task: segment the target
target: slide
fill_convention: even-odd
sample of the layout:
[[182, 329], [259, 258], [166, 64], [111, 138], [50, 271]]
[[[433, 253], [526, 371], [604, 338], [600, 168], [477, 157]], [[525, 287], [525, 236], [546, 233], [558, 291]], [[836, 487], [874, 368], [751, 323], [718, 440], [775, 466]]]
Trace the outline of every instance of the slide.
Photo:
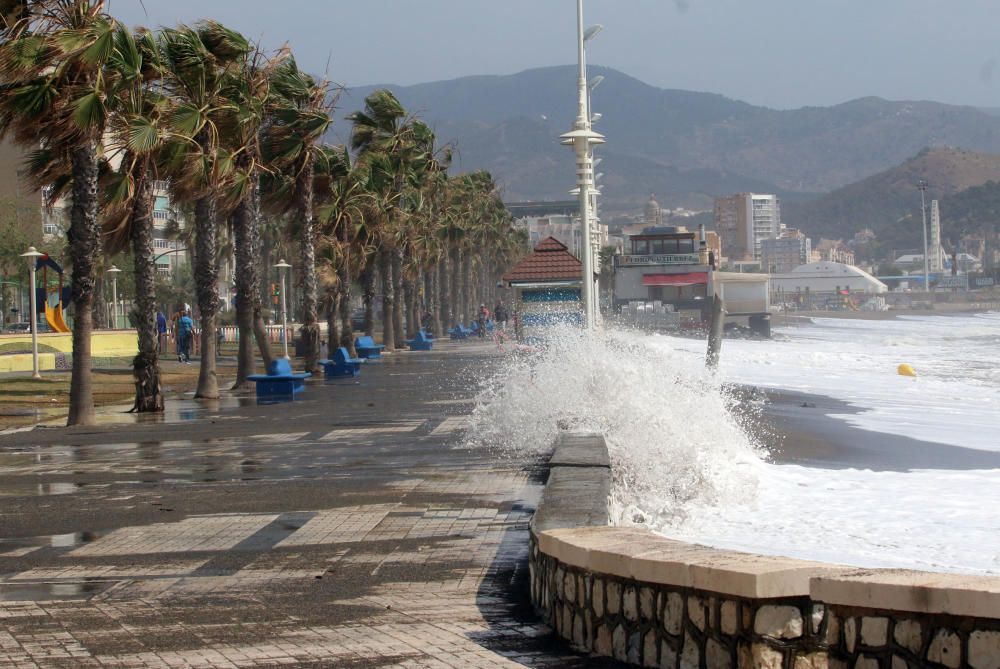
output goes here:
[[61, 303], [57, 304], [54, 309], [45, 301], [45, 314], [46, 320], [53, 331], [63, 333], [69, 333], [70, 330], [65, 321]]

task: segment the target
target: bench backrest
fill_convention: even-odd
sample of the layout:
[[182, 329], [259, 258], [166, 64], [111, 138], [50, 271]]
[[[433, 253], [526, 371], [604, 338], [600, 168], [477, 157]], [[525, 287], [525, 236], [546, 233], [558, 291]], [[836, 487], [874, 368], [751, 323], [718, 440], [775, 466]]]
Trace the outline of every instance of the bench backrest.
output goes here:
[[426, 342], [430, 340], [430, 339], [424, 330], [419, 330], [416, 336], [416, 341]]
[[375, 342], [371, 336], [363, 336], [356, 338], [355, 343], [356, 347], [368, 348], [375, 347]]
[[289, 360], [286, 358], [281, 357], [272, 359], [268, 372], [268, 375], [275, 376], [283, 376], [292, 374], [292, 369]]
[[339, 363], [346, 363], [350, 358], [348, 350], [344, 347], [338, 347], [334, 353], [334, 360]]

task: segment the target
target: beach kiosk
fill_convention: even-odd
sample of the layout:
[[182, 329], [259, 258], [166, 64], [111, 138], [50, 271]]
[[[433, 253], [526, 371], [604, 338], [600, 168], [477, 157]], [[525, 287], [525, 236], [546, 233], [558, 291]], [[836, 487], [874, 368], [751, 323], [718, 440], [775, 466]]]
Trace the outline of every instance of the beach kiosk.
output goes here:
[[503, 280], [513, 291], [513, 305], [516, 316], [516, 334], [520, 342], [528, 344], [542, 343], [550, 336], [551, 328], [558, 325], [583, 326], [581, 294], [582, 274], [582, 262], [568, 251], [567, 247], [553, 237], [547, 237], [540, 242], [531, 254], [503, 276]]

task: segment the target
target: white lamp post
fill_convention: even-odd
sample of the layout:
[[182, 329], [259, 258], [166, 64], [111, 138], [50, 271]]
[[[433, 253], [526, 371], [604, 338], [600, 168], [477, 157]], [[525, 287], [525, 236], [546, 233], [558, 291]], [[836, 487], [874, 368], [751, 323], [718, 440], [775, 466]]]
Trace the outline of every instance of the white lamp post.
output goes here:
[[38, 251], [33, 246], [20, 256], [28, 258], [29, 264], [30, 286], [30, 310], [32, 345], [32, 353], [33, 371], [32, 378], [37, 379], [41, 378], [39, 366], [37, 336], [37, 306], [36, 301], [35, 278], [37, 258], [45, 255]]
[[292, 266], [282, 259], [274, 267], [279, 269], [281, 276], [281, 292], [283, 329], [282, 338], [284, 345], [284, 354], [286, 359], [289, 358], [287, 336], [288, 332], [287, 323], [287, 311], [286, 294], [285, 279], [287, 271]]
[[924, 286], [925, 293], [929, 291], [928, 249], [926, 212], [925, 193], [928, 187], [927, 181], [921, 180], [917, 186], [921, 193], [922, 217], [923, 243]]
[[119, 312], [117, 292], [117, 274], [123, 271], [115, 265], [112, 265], [106, 272], [112, 275], [113, 289], [113, 305], [112, 312], [113, 316], [112, 329], [118, 329], [119, 325]]
[[595, 326], [593, 291], [593, 257], [590, 251], [590, 193], [593, 186], [593, 166], [590, 148], [592, 144], [604, 143], [604, 137], [592, 130], [588, 98], [588, 85], [586, 71], [585, 44], [602, 30], [602, 25], [596, 25], [584, 31], [583, 18], [583, 0], [577, 0], [577, 26], [579, 73], [578, 84], [578, 115], [572, 131], [561, 135], [562, 143], [573, 146], [576, 157], [576, 167], [581, 231], [582, 289], [581, 300], [584, 307], [585, 327], [589, 329]]

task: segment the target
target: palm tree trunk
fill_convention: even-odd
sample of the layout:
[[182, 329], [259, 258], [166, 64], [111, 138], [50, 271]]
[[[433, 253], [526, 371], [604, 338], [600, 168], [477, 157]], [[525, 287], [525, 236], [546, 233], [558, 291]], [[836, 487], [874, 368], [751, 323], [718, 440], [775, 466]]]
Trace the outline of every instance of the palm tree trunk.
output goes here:
[[257, 266], [250, 240], [249, 230], [250, 220], [248, 209], [245, 201], [239, 203], [229, 218], [234, 235], [236, 265], [241, 269], [234, 276], [236, 289], [235, 304], [239, 339], [238, 350], [237, 375], [232, 390], [250, 388], [249, 376], [256, 372], [253, 341], [254, 337], [254, 319], [252, 293], [255, 285], [259, 282], [256, 275]]
[[269, 267], [261, 252], [262, 245], [259, 179], [255, 174], [250, 203], [250, 212], [249, 223], [246, 228], [246, 232], [251, 262], [245, 267], [236, 272], [238, 276], [241, 271], [247, 271], [250, 275], [247, 281], [247, 288], [249, 292], [253, 317], [252, 322], [254, 334], [259, 352], [265, 369], [269, 369], [273, 358], [270, 348], [269, 338], [263, 316], [263, 308], [261, 286], [261, 276], [266, 283], [267, 272], [265, 268]]
[[338, 347], [340, 341], [339, 320], [340, 304], [343, 298], [341, 294], [339, 286], [329, 289], [327, 303], [327, 311], [326, 316], [328, 333], [327, 344], [327, 358], [331, 358], [334, 350]]
[[455, 317], [457, 322], [463, 325], [467, 323], [465, 288], [463, 284], [464, 276], [462, 269], [462, 248], [457, 246], [453, 251], [452, 272], [453, 287], [452, 292]]
[[196, 235], [195, 276], [197, 299], [200, 315], [201, 337], [201, 355], [198, 381], [195, 398], [215, 399], [219, 397], [219, 390], [216, 363], [216, 331], [219, 300], [217, 292], [218, 271], [218, 231], [214, 200], [210, 195], [196, 200], [194, 211]]
[[461, 256], [461, 279], [463, 303], [463, 312], [470, 321], [475, 319], [475, 310], [472, 281], [472, 275], [471, 260], [467, 250], [462, 249]]
[[340, 294], [339, 309], [339, 316], [341, 324], [339, 345], [348, 349], [351, 356], [356, 358], [353, 327], [351, 321], [351, 302], [350, 249], [346, 229], [341, 234], [341, 242], [343, 249], [337, 268], [338, 288]]
[[302, 337], [304, 350], [304, 370], [310, 372], [316, 372], [318, 368], [320, 330], [318, 322], [318, 295], [315, 262], [315, 236], [313, 214], [313, 162], [307, 153], [306, 161], [297, 177], [296, 192], [296, 210], [301, 228], [299, 244], [300, 252], [299, 285], [301, 289], [302, 311], [302, 326], [300, 332]]
[[392, 284], [394, 299], [392, 314], [394, 335], [396, 348], [405, 349], [404, 309], [405, 301], [403, 271], [403, 253], [402, 248], [395, 248], [391, 251], [392, 279]]
[[135, 274], [136, 324], [138, 335], [138, 353], [133, 361], [136, 393], [133, 412], [158, 412], [164, 410], [164, 399], [162, 394], [158, 364], [159, 340], [156, 322], [156, 312], [155, 267], [153, 251], [153, 191], [149, 174], [144, 172], [136, 176], [136, 193], [133, 205], [131, 227], [131, 242]]
[[374, 335], [374, 304], [376, 292], [376, 284], [375, 257], [372, 253], [367, 259], [361, 274], [361, 281], [363, 293], [362, 297], [365, 311], [364, 320], [364, 331], [365, 335], [370, 337]]
[[441, 305], [439, 263], [436, 263], [428, 269], [427, 275], [430, 279], [429, 283], [428, 298], [428, 308], [431, 315], [434, 332], [437, 337], [442, 337], [446, 331], [442, 328]]
[[449, 251], [447, 248], [439, 260], [438, 269], [439, 315], [439, 320], [446, 327], [450, 328], [454, 323], [452, 305], [452, 294], [451, 287], [452, 285], [450, 267], [450, 256]]
[[417, 296], [416, 284], [412, 279], [406, 278], [403, 282], [403, 291], [405, 304], [406, 336], [409, 339], [413, 339], [420, 327], [418, 321], [416, 304]]
[[383, 301], [382, 306], [382, 313], [383, 343], [387, 352], [395, 351], [394, 320], [393, 314], [394, 300], [391, 260], [392, 251], [381, 249], [378, 253], [378, 269], [382, 286]]
[[98, 170], [95, 144], [91, 141], [85, 146], [74, 148], [71, 153], [73, 181], [69, 236], [69, 252], [73, 265], [71, 281], [75, 321], [72, 334], [72, 368], [67, 425], [90, 425], [95, 423], [91, 370], [92, 305], [94, 296], [95, 261], [101, 254], [101, 240], [97, 209], [97, 186]]

